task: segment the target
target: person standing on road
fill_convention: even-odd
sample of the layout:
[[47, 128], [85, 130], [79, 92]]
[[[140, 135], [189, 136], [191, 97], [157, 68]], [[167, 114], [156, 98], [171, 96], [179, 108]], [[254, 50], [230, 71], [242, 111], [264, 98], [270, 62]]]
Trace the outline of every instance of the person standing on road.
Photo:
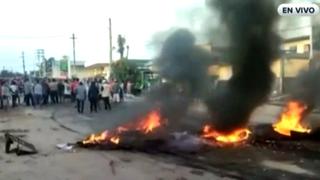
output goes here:
[[90, 103], [90, 112], [94, 112], [93, 111], [97, 112], [97, 103], [99, 95], [99, 90], [95, 82], [92, 82], [90, 86], [88, 95]]
[[41, 106], [42, 101], [41, 103], [42, 100], [42, 97], [46, 97], [44, 96], [43, 95], [43, 87], [40, 83], [39, 80], [36, 80], [36, 84], [34, 88], [34, 93], [35, 105], [36, 108], [37, 104], [40, 108]]
[[48, 83], [47, 80], [44, 79], [42, 82], [42, 90], [43, 90], [42, 94], [43, 98], [42, 96], [43, 101], [42, 103], [43, 105], [47, 105], [49, 100], [50, 88]]
[[21, 105], [21, 97], [23, 96], [24, 92], [24, 83], [22, 79], [19, 79], [15, 82], [17, 83], [18, 93], [18, 97], [17, 95], [18, 99], [17, 97], [18, 101], [18, 105]]
[[34, 106], [33, 91], [33, 86], [31, 82], [30, 83], [29, 79], [26, 78], [25, 80], [24, 87], [24, 97], [26, 105], [26, 106], [30, 106], [30, 102], [31, 100], [31, 105]]
[[10, 89], [9, 85], [7, 81], [6, 80], [3, 84], [2, 89], [2, 96], [4, 109], [7, 110], [7, 108], [8, 108], [10, 104], [9, 99], [11, 95], [10, 90]]
[[72, 102], [75, 102], [76, 98], [76, 92], [75, 91], [78, 85], [78, 83], [79, 79], [75, 78], [71, 84], [70, 87], [71, 85], [71, 94]]
[[97, 106], [100, 111], [101, 107], [100, 109], [100, 103], [102, 99], [102, 90], [103, 90], [102, 86], [103, 82], [102, 79], [98, 79], [100, 80], [96, 80], [96, 86], [98, 87], [99, 93], [97, 102]]
[[80, 82], [77, 88], [76, 89], [76, 93], [77, 107], [78, 113], [83, 113], [84, 109], [84, 104], [86, 99], [87, 93], [86, 87], [84, 86], [83, 82]]
[[117, 80], [116, 80], [112, 87], [113, 97], [113, 102], [119, 103], [120, 101], [120, 86]]
[[119, 94], [120, 102], [124, 102], [124, 82], [121, 82], [119, 86], [120, 87], [119, 92]]
[[128, 81], [127, 84], [126, 91], [127, 89], [126, 93], [130, 95], [132, 94], [132, 85], [131, 81]]
[[104, 104], [105, 110], [111, 110], [110, 97], [111, 93], [110, 92], [110, 86], [108, 82], [106, 81], [105, 81], [102, 86], [101, 88], [102, 90], [101, 94]]
[[57, 83], [58, 93], [58, 100], [60, 103], [64, 102], [64, 94], [65, 88], [64, 84], [62, 80], [59, 80], [58, 85]]
[[12, 106], [14, 109], [17, 105], [17, 99], [19, 95], [18, 88], [18, 86], [17, 86], [15, 81], [14, 80], [11, 82], [10, 89], [12, 100]]
[[64, 101], [66, 98], [70, 98], [70, 102], [71, 100], [71, 89], [70, 85], [69, 80], [65, 80], [64, 85]]
[[58, 104], [59, 103], [58, 100], [58, 85], [56, 81], [56, 79], [51, 79], [53, 80], [49, 83], [50, 91], [51, 102], [54, 104]]

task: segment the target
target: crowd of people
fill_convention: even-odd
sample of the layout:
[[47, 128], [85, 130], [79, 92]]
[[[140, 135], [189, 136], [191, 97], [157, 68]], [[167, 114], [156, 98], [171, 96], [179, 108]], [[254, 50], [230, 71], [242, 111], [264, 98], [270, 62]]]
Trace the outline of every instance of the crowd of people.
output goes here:
[[[130, 81], [125, 83], [114, 80], [111, 81], [99, 79], [81, 80], [75, 78], [71, 80], [61, 80], [44, 78], [42, 79], [25, 79], [24, 81], [20, 79], [0, 79], [0, 109], [8, 110], [10, 106], [14, 108], [24, 103], [27, 106], [32, 106], [35, 108], [39, 108], [51, 104], [59, 104], [67, 102], [75, 103], [78, 113], [84, 113], [84, 108], [87, 101], [88, 100], [90, 104], [89, 108], [90, 112], [96, 112], [100, 109], [111, 110], [111, 104], [123, 102], [125, 94], [131, 94], [132, 84]], [[103, 104], [102, 108], [100, 104]], [[20, 100], [23, 99], [23, 102]]]

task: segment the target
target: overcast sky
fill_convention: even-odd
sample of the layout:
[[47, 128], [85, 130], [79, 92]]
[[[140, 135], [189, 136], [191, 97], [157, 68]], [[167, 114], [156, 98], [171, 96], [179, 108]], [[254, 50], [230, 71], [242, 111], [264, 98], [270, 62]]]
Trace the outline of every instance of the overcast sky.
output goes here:
[[[24, 51], [26, 55], [27, 70], [31, 70], [35, 69], [36, 57], [36, 49], [45, 49], [45, 56], [60, 59], [63, 55], [67, 55], [72, 59], [72, 45], [71, 34], [75, 33], [77, 37], [76, 44], [76, 58], [79, 60], [85, 60], [87, 64], [92, 64], [98, 62], [104, 62], [108, 60], [108, 17], [111, 17], [113, 21], [113, 31], [114, 45], [116, 45], [116, 38], [118, 34], [122, 34], [126, 37], [127, 41], [130, 46], [129, 58], [150, 58], [154, 57], [156, 53], [149, 45], [152, 38], [155, 33], [167, 30], [173, 27], [191, 27], [195, 29], [200, 26], [191, 19], [194, 12], [203, 12], [200, 9], [204, 8], [204, 0], [95, 0], [6, 0], [0, 1], [0, 69], [4, 67], [10, 70], [22, 71], [21, 57], [21, 52]], [[118, 55], [113, 57], [117, 59]]]

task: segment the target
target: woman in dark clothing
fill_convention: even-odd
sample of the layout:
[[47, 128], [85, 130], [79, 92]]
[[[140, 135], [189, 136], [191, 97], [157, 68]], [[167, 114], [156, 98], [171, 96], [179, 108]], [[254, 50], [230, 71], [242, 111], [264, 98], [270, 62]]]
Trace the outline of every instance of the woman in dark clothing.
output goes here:
[[99, 96], [99, 91], [98, 87], [97, 87], [95, 82], [92, 82], [89, 88], [88, 96], [90, 103], [90, 112], [94, 112], [93, 111], [97, 112], [97, 104]]

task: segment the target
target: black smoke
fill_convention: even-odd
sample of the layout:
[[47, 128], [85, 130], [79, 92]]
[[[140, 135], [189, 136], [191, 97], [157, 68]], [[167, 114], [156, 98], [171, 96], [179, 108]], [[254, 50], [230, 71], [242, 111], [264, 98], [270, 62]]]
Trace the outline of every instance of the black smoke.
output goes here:
[[295, 81], [294, 85], [289, 93], [291, 94], [291, 99], [296, 100], [303, 103], [307, 105], [308, 112], [311, 112], [315, 107], [319, 106], [320, 102], [320, 69], [318, 68], [316, 69], [312, 69], [308, 71], [302, 72], [300, 74]]
[[209, 95], [211, 82], [207, 72], [209, 64], [212, 64], [212, 57], [210, 53], [200, 47], [196, 46], [196, 40], [193, 34], [189, 31], [185, 29], [179, 29], [172, 33], [165, 41], [160, 54], [155, 63], [156, 69], [159, 74], [166, 82], [155, 88], [149, 93], [149, 98], [160, 105], [161, 114], [166, 117], [173, 126], [179, 126], [179, 121], [187, 114], [189, 105], [193, 102], [194, 99], [203, 99]]
[[277, 20], [276, 8], [271, 0], [210, 0], [209, 5], [212, 9], [220, 11], [222, 21], [227, 27], [230, 38], [230, 47], [229, 56], [232, 67], [233, 74], [226, 87], [220, 88], [206, 101], [209, 108], [213, 123], [216, 129], [223, 131], [227, 131], [244, 126], [248, 121], [255, 108], [265, 102], [269, 94], [273, 80], [273, 74], [270, 69], [270, 65], [277, 55], [279, 47], [279, 40], [273, 30], [275, 21]]
[[159, 56], [155, 62], [155, 70], [165, 82], [153, 87], [146, 95], [145, 100], [131, 108], [129, 118], [145, 114], [152, 109], [159, 108], [163, 117], [168, 119], [170, 126], [179, 126], [187, 113], [190, 105], [196, 99], [204, 101], [208, 105], [211, 120], [216, 129], [226, 131], [231, 130], [245, 125], [248, 121], [253, 110], [266, 100], [270, 91], [273, 77], [270, 67], [272, 60], [276, 58], [279, 47], [279, 41], [276, 35], [273, 31], [273, 26], [276, 20], [276, 7], [274, 7], [273, 1], [267, 0], [210, 0], [209, 4], [211, 8], [220, 12], [222, 21], [228, 30], [228, 40], [230, 45], [228, 55], [233, 71], [233, 77], [228, 81], [226, 86], [214, 90], [212, 78], [208, 75], [208, 67], [215, 63], [211, 54], [202, 48], [196, 45], [196, 38], [191, 32], [185, 29], [180, 29], [172, 33], [164, 42]]

